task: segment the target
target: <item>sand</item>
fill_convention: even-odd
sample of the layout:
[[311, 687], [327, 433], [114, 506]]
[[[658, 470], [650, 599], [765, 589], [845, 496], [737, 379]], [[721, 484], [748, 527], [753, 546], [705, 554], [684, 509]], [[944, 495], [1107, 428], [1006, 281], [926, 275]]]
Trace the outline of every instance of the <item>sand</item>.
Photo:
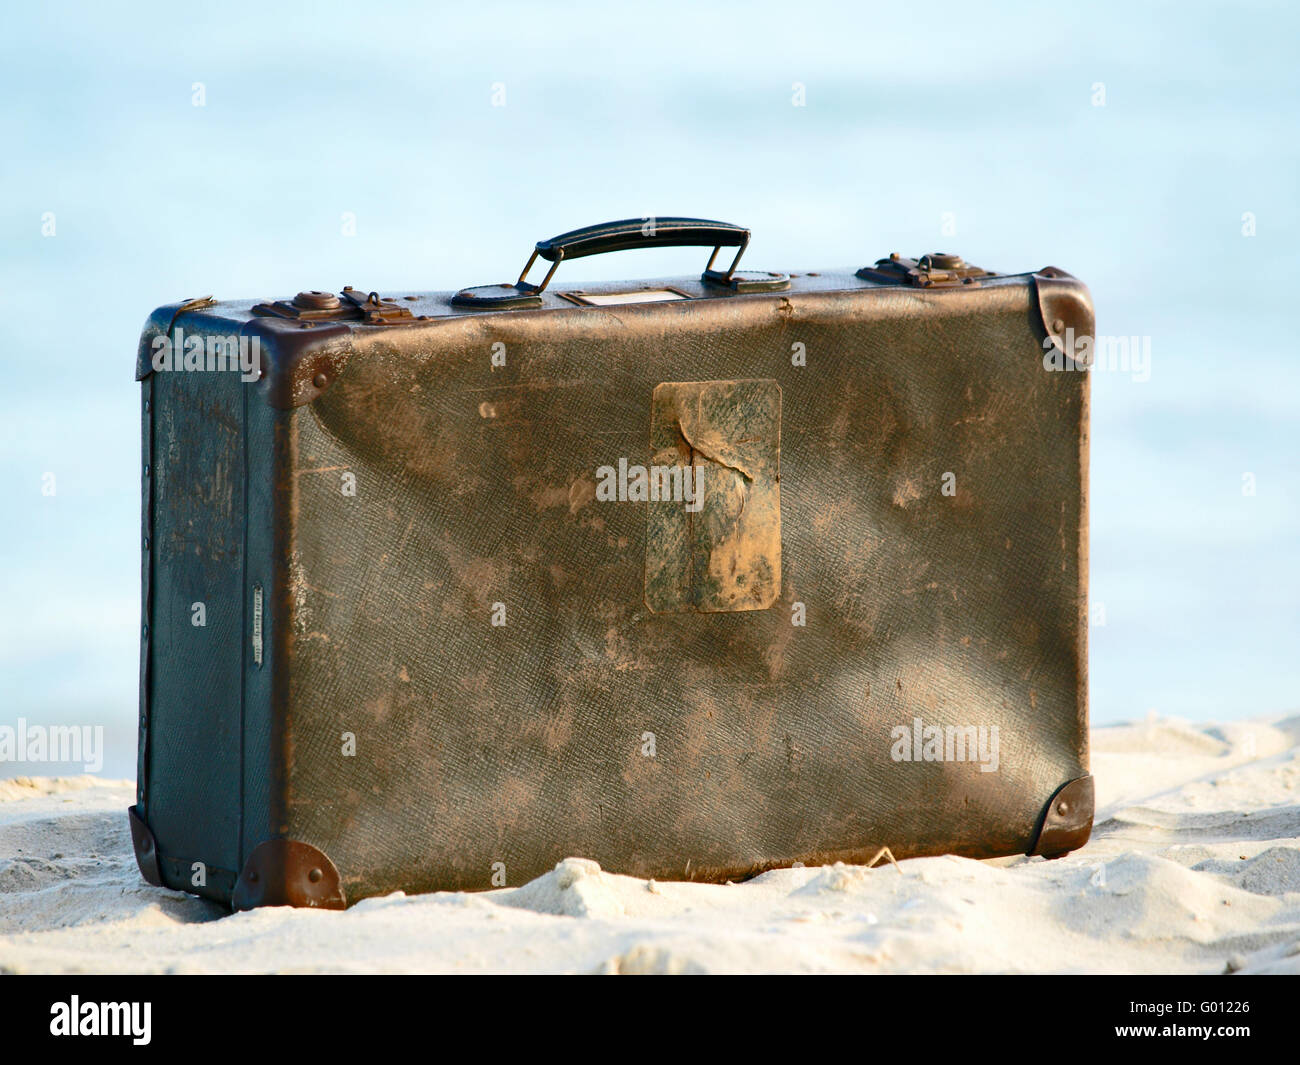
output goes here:
[[0, 972], [465, 972], [684, 973], [729, 972], [1148, 972], [1300, 974], [1300, 717], [1205, 727], [1167, 718], [1093, 730], [1093, 764], [1099, 803], [1093, 838], [1083, 850], [1055, 862], [1019, 857], [983, 862], [947, 856], [868, 868], [844, 865], [776, 870], [744, 883], [717, 885], [653, 882], [604, 872], [592, 861], [572, 857], [525, 886], [475, 894], [394, 895], [367, 900], [342, 913], [274, 908], [231, 916], [214, 904], [144, 884], [134, 864], [124, 809], [134, 801], [132, 783], [93, 778], [0, 780]]

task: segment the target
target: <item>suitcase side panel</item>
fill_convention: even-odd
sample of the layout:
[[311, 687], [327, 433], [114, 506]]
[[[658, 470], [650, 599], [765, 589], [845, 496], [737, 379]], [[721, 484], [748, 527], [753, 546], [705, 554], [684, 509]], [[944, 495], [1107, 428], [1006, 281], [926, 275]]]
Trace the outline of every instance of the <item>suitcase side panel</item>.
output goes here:
[[220, 898], [228, 897], [240, 863], [241, 715], [244, 641], [245, 409], [247, 390], [235, 374], [177, 370], [152, 373], [144, 383], [152, 445], [146, 449], [148, 469], [144, 531], [145, 603], [147, 635], [139, 790], [143, 815], [156, 844], [161, 880], [168, 886]]
[[[786, 863], [949, 851], [983, 857], [1031, 850], [1050, 795], [1086, 771], [1085, 508], [1087, 374], [1044, 372], [1042, 323], [1028, 283], [969, 293], [838, 293], [561, 313], [500, 315], [384, 334], [355, 355], [330, 391], [291, 414], [295, 469], [284, 664], [286, 834], [331, 856], [352, 899], [384, 890], [488, 887], [497, 861], [515, 884], [576, 853], [636, 875], [718, 878]], [[772, 379], [781, 386], [782, 593], [770, 610], [653, 615], [644, 607], [645, 506], [595, 501], [593, 471], [619, 456], [646, 461], [653, 390], [661, 382]], [[1000, 766], [936, 759], [892, 756], [915, 722], [924, 727], [1001, 729]], [[504, 373], [489, 364], [496, 342], [509, 353]], [[791, 364], [794, 344], [807, 350], [807, 366]], [[342, 491], [342, 473], [354, 474], [355, 495]]]

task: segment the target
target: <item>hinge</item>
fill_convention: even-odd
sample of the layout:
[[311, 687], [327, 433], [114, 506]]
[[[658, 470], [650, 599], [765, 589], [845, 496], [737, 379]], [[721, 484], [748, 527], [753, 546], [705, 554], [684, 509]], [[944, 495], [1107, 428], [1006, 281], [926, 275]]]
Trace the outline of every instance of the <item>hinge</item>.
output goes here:
[[861, 279], [887, 283], [901, 283], [921, 288], [976, 286], [979, 278], [998, 276], [994, 273], [966, 263], [961, 256], [945, 253], [929, 253], [915, 260], [892, 253], [888, 258], [877, 261], [874, 267], [864, 267], [855, 274]]

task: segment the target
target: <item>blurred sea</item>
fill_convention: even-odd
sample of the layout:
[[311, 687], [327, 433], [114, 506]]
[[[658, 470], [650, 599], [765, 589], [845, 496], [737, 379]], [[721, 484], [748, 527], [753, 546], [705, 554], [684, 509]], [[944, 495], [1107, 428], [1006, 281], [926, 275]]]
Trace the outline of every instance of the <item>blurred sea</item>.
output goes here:
[[[1092, 715], [1101, 724], [1156, 712], [1217, 720], [1295, 709], [1299, 701], [1300, 396], [1294, 366], [1300, 160], [1300, 8], [1284, 4], [964, 4], [528, 5], [137, 5], [131, 16], [91, 3], [12, 6], [0, 26], [0, 232], [0, 490], [0, 720], [107, 725], [106, 775], [132, 776], [138, 668], [138, 390], [131, 377], [138, 329], [153, 306], [187, 296], [283, 296], [305, 288], [446, 289], [512, 278], [535, 240], [583, 224], [628, 216], [693, 214], [752, 227], [750, 268], [856, 267], [887, 253], [951, 250], [994, 270], [1061, 266], [1090, 283], [1102, 333], [1151, 337], [1151, 378], [1096, 372], [1092, 424], [1092, 597], [1106, 611], [1091, 640]], [[697, 272], [693, 249], [591, 259], [565, 269], [567, 281]], [[40, 493], [45, 472], [58, 477], [55, 497]], [[342, 236], [343, 213], [356, 215], [356, 236]]]

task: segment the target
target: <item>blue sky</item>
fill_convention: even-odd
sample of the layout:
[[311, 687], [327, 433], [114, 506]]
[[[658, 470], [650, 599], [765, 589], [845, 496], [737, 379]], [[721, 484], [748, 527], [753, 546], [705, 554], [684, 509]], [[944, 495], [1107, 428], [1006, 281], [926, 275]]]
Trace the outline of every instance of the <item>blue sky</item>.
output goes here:
[[[753, 229], [752, 268], [855, 267], [887, 253], [951, 250], [1000, 271], [1060, 265], [1091, 284], [1103, 333], [1151, 337], [1151, 380], [1098, 372], [1093, 388], [1092, 591], [1107, 617], [1092, 633], [1092, 714], [1097, 723], [1161, 713], [1217, 720], [1297, 708], [1300, 616], [1300, 399], [1289, 318], [1297, 282], [1300, 74], [1293, 55], [1300, 18], [1288, 5], [713, 5], [415, 5], [139, 5], [129, 17], [101, 5], [52, 3], [8, 10], [0, 34], [0, 358], [4, 358], [0, 468], [5, 503], [0, 533], [0, 724], [18, 718], [107, 726], [110, 776], [132, 773], [138, 629], [138, 396], [131, 372], [138, 329], [151, 307], [189, 295], [284, 296], [305, 288], [455, 288], [513, 277], [533, 241], [581, 224], [626, 216], [690, 214], [736, 221]], [[573, 263], [571, 280], [696, 272], [694, 252], [666, 250]], [[44, 473], [57, 474], [57, 496], [40, 494]], [[343, 212], [357, 216], [356, 236], [341, 235]], [[1242, 495], [1242, 474], [1255, 474], [1256, 495]]]

